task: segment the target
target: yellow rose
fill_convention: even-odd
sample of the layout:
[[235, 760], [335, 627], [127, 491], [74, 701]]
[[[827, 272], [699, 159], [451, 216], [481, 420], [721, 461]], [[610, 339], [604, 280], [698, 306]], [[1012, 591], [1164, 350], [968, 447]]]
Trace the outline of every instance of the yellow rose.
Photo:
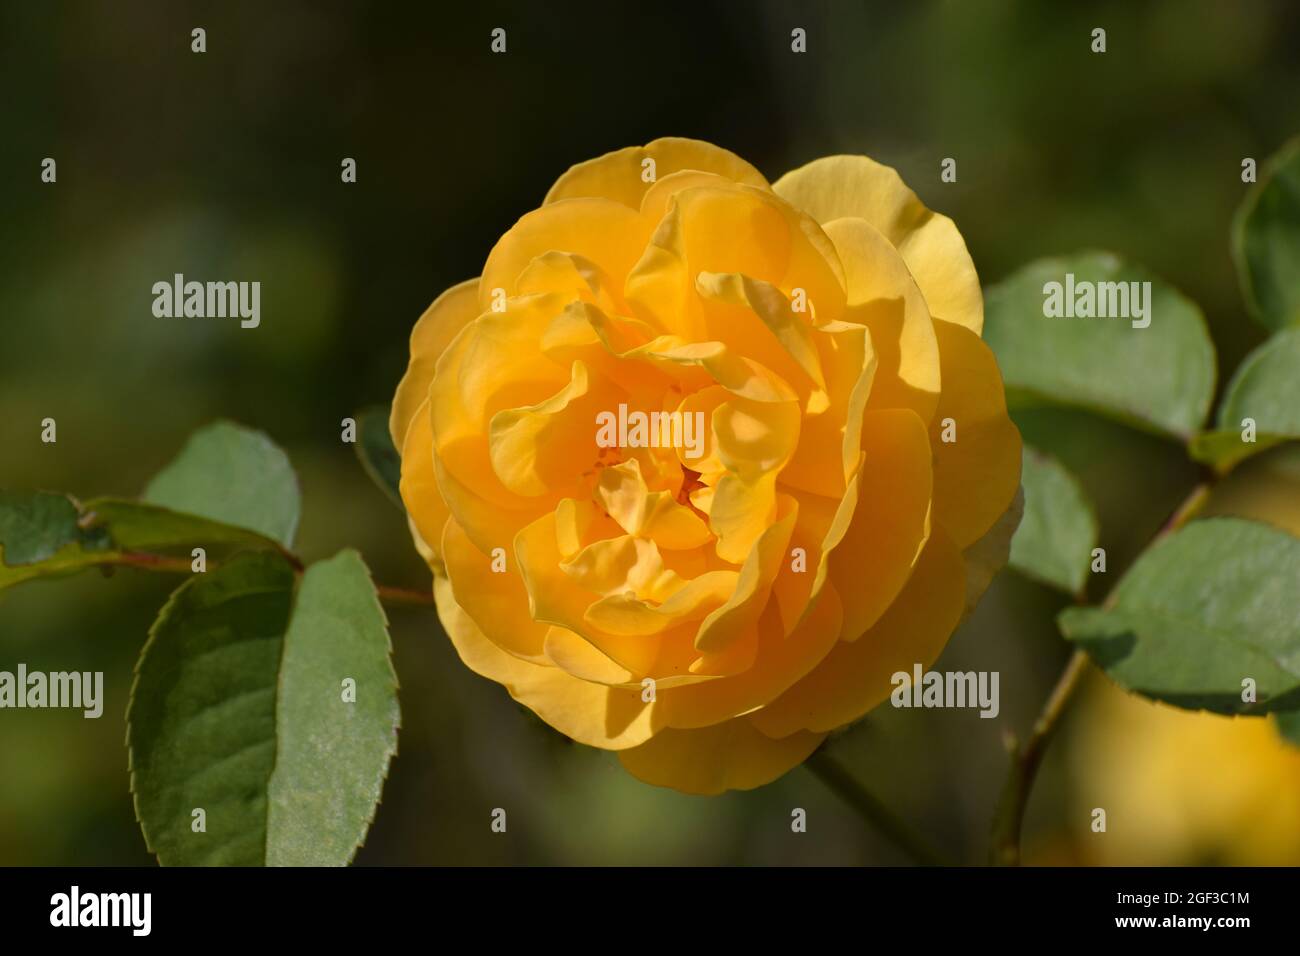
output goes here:
[[[1005, 557], [1020, 469], [1020, 447], [993, 355], [981, 340], [982, 298], [975, 268], [953, 222], [926, 209], [893, 170], [864, 157], [836, 156], [813, 162], [769, 185], [757, 170], [730, 152], [700, 141], [667, 138], [576, 165], [495, 244], [479, 277], [443, 292], [412, 332], [410, 365], [394, 399], [391, 429], [403, 459], [401, 489], [418, 547], [434, 571], [438, 614], [463, 660], [561, 732], [582, 743], [618, 752], [624, 766], [642, 780], [698, 794], [760, 786], [802, 762], [829, 732], [862, 716], [890, 694], [892, 673], [935, 661], [971, 599]], [[664, 429], [638, 430], [632, 419], [654, 415]]]

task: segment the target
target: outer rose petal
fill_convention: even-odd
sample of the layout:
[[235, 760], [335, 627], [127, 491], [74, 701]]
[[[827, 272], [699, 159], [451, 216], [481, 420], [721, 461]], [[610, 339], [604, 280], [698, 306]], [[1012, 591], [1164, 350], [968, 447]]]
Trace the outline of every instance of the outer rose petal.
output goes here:
[[428, 553], [425, 557], [436, 573], [442, 569], [440, 552], [443, 527], [451, 514], [439, 489], [436, 476], [429, 402], [426, 398], [419, 407], [406, 432], [405, 441], [401, 449], [401, 474], [399, 490], [407, 511], [409, 520]]
[[881, 232], [862, 218], [844, 218], [825, 224], [825, 231], [835, 245], [846, 276], [848, 299], [844, 320], [868, 326], [878, 363], [868, 402], [868, 408], [912, 408], [927, 424], [932, 418], [940, 390], [939, 352], [932, 319], [926, 302], [898, 251]]
[[815, 670], [750, 718], [763, 733], [779, 738], [809, 730], [823, 733], [852, 722], [886, 699], [892, 691], [891, 675], [902, 670], [910, 675], [915, 662], [927, 667], [936, 660], [959, 621], [964, 607], [966, 586], [962, 558], [950, 539], [937, 528], [930, 538], [907, 585], [877, 624], [857, 641], [838, 643]]
[[545, 198], [547, 204], [564, 199], [582, 197], [600, 197], [610, 199], [634, 209], [640, 209], [642, 198], [654, 183], [643, 181], [643, 159], [652, 158], [655, 163], [655, 179], [660, 180], [681, 170], [693, 170], [720, 175], [733, 182], [768, 188], [767, 180], [750, 164], [731, 152], [706, 142], [687, 138], [664, 137], [642, 146], [624, 148], [573, 166], [557, 180]]
[[[1019, 486], [1021, 466], [1021, 437], [1007, 415], [1004, 389], [993, 353], [979, 337], [961, 326], [938, 320], [935, 324], [940, 349], [943, 389], [936, 414], [930, 425], [930, 439], [935, 458], [934, 517], [963, 549], [982, 537], [1009, 507]], [[955, 442], [942, 442], [943, 421], [950, 417], [955, 423]]]
[[439, 618], [466, 666], [483, 676], [505, 686], [513, 698], [532, 710], [555, 729], [581, 743], [608, 750], [618, 750], [639, 745], [650, 739], [660, 726], [656, 704], [642, 702], [639, 691], [585, 682], [556, 667], [529, 663], [507, 654], [490, 641], [456, 603], [446, 577], [437, 577], [434, 586]]
[[699, 795], [715, 795], [730, 789], [751, 789], [769, 783], [804, 761], [826, 737], [820, 733], [795, 733], [780, 739], [773, 739], [756, 730], [747, 718], [741, 717], [719, 724], [692, 730], [664, 729], [645, 744], [619, 753], [620, 761], [627, 770], [645, 782]]
[[966, 245], [951, 218], [930, 211], [904, 183], [895, 170], [862, 156], [838, 156], [821, 158], [784, 175], [772, 187], [776, 193], [824, 224], [843, 217], [863, 218], [881, 231], [898, 249], [921, 290], [933, 316], [961, 324], [979, 335], [983, 322], [983, 302], [978, 277]]
[[416, 322], [410, 337], [410, 357], [408, 367], [396, 390], [390, 415], [390, 433], [395, 447], [400, 451], [404, 446], [407, 429], [417, 410], [427, 397], [429, 384], [433, 377], [437, 360], [461, 329], [480, 313], [477, 296], [478, 279], [471, 279], [450, 287], [437, 297]]
[[441, 551], [455, 600], [487, 638], [503, 650], [521, 659], [540, 664], [550, 663], [543, 649], [549, 625], [535, 622], [529, 614], [528, 594], [519, 573], [495, 573], [492, 569], [492, 558], [475, 547], [455, 519], [451, 518], [445, 524]]

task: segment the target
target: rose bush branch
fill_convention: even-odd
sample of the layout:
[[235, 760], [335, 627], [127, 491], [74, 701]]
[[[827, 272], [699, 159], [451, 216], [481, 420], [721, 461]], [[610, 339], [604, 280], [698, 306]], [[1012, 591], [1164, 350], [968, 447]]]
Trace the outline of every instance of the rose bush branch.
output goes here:
[[[142, 552], [123, 552], [115, 555], [107, 556], [99, 562], [100, 567], [126, 566], [155, 572], [185, 574], [192, 573], [192, 562], [188, 558]], [[375, 583], [375, 591], [382, 602], [391, 606], [418, 606], [431, 607], [435, 604], [432, 592], [426, 592], [413, 589]], [[300, 558], [287, 551], [280, 553], [300, 577], [305, 567]], [[217, 562], [209, 562], [208, 568], [213, 571], [220, 566]]]
[[[1077, 648], [1070, 657], [1024, 744], [1011, 741], [1009, 770], [994, 816], [991, 831], [990, 862], [995, 865], [1019, 865], [1021, 856], [1020, 838], [1029, 797], [1043, 756], [1062, 717], [1088, 670], [1088, 654]], [[1204, 507], [1214, 482], [1210, 478], [1198, 484], [1175, 510], [1143, 550], [1147, 550], [1186, 524]]]

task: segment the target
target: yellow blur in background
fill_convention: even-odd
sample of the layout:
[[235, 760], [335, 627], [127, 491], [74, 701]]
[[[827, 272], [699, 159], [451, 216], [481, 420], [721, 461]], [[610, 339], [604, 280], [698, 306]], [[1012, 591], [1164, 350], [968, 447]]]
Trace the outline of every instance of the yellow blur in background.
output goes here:
[[[1072, 829], [1080, 863], [1106, 865], [1300, 865], [1300, 748], [1284, 741], [1273, 718], [1233, 717], [1183, 710], [1127, 693], [1099, 675], [1091, 683], [1075, 720], [1081, 732], [1071, 769], [1074, 780]], [[1106, 832], [1091, 832], [1094, 808], [1106, 810]]]

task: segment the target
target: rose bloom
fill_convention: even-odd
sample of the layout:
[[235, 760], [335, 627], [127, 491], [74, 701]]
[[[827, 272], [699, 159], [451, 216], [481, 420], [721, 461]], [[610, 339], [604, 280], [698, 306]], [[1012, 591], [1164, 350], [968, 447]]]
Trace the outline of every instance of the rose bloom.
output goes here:
[[[772, 184], [740, 157], [708, 143], [670, 137], [575, 165], [492, 248], [479, 277], [445, 290], [414, 326], [409, 367], [395, 394], [390, 430], [402, 458], [401, 490], [418, 548], [432, 567], [439, 616], [463, 661], [573, 740], [616, 752], [628, 771], [648, 782], [704, 795], [764, 785], [803, 761], [830, 732], [855, 720], [889, 696], [893, 673], [931, 664], [1005, 556], [1015, 521], [1022, 451], [993, 354], [980, 338], [984, 309], [976, 271], [953, 221], [926, 209], [892, 169], [860, 156], [834, 156], [798, 168]], [[620, 448], [598, 440], [598, 420], [629, 413], [703, 413], [701, 448], [629, 434]]]

